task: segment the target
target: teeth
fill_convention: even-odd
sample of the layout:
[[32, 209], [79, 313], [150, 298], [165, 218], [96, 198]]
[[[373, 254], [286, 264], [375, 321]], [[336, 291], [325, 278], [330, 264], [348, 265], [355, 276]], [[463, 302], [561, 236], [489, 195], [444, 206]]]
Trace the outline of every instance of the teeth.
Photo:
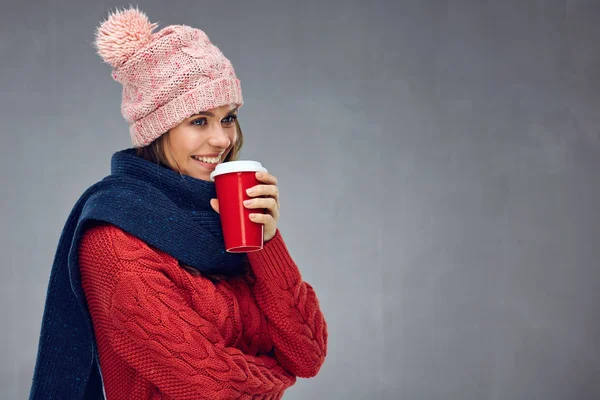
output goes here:
[[201, 157], [193, 156], [195, 159], [206, 163], [215, 164], [219, 162], [220, 158], [218, 157], [214, 157], [210, 158], [206, 157]]

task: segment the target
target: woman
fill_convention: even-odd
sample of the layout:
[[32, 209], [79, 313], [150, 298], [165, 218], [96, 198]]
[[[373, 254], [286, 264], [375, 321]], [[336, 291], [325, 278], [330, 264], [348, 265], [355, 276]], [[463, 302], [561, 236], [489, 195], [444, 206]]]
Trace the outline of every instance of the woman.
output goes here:
[[152, 34], [155, 27], [140, 10], [132, 8], [114, 13], [97, 29], [95, 45], [101, 57], [113, 67], [113, 78], [123, 85], [122, 112], [129, 124], [133, 147], [113, 154], [110, 175], [89, 188], [76, 203], [64, 227], [52, 267], [31, 394], [32, 399], [145, 399], [279, 399], [298, 377], [314, 377], [324, 362], [327, 349], [327, 327], [312, 287], [303, 281], [278, 229], [279, 201], [276, 176], [266, 173], [260, 176], [248, 208], [257, 210], [250, 219], [264, 226], [264, 250], [243, 254], [227, 253], [224, 248], [214, 184], [208, 177], [218, 163], [236, 160], [244, 139], [236, 116], [243, 103], [239, 81], [230, 63], [201, 30], [175, 24]]

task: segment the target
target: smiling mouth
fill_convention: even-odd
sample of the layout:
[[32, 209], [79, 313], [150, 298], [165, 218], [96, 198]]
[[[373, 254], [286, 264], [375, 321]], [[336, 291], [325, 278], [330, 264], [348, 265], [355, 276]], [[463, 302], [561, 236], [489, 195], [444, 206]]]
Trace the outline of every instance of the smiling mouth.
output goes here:
[[[220, 160], [218, 157], [212, 158], [198, 158], [192, 155], [192, 159], [196, 162], [202, 167], [209, 170], [215, 170], [218, 164], [220, 164]], [[213, 162], [216, 160], [217, 158], [217, 162]], [[211, 162], [206, 162], [209, 161]]]
[[220, 157], [208, 157], [192, 156], [192, 158], [202, 163], [207, 164], [218, 164], [220, 161]]

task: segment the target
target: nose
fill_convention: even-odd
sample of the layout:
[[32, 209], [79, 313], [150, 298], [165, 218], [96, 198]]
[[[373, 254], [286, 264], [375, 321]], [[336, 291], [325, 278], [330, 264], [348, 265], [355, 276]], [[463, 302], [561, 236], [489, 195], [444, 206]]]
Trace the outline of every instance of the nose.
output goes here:
[[224, 149], [230, 145], [230, 139], [223, 127], [219, 125], [211, 130], [209, 139], [208, 140], [209, 144], [212, 146]]

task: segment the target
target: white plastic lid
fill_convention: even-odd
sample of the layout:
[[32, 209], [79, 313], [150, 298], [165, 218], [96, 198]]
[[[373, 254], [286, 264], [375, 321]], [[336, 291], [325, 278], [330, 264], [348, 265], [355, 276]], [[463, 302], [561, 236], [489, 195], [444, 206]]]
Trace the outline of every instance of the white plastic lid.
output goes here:
[[260, 162], [247, 160], [238, 160], [236, 161], [231, 161], [223, 163], [217, 165], [214, 171], [210, 174], [210, 178], [214, 181], [214, 178], [219, 175], [236, 172], [245, 172], [249, 171], [256, 172], [268, 172], [266, 168], [264, 168]]

